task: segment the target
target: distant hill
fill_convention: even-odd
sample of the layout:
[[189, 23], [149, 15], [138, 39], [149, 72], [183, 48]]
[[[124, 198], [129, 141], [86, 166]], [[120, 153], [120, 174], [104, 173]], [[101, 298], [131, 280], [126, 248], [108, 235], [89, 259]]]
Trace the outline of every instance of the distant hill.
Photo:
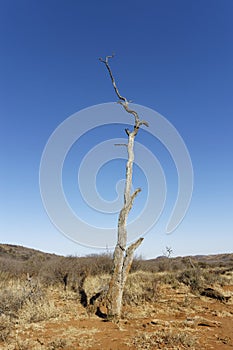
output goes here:
[[56, 256], [56, 254], [53, 254], [45, 253], [41, 251], [17, 245], [5, 244], [0, 244], [0, 259], [2, 258], [6, 258], [14, 260], [23, 260], [23, 261], [31, 259], [32, 257], [37, 258], [49, 259]]
[[199, 267], [204, 268], [214, 269], [216, 268], [220, 270], [233, 270], [233, 254], [217, 254], [215, 255], [202, 255], [179, 257], [173, 257], [169, 258], [165, 256], [160, 256], [153, 259], [137, 261], [137, 258], [134, 262], [132, 267], [136, 270], [142, 270], [154, 272], [172, 271], [176, 271], [195, 268]]
[[[191, 256], [179, 257], [171, 258], [172, 260], [177, 262], [179, 261], [191, 259], [193, 261], [197, 263], [204, 263], [210, 265], [227, 265], [232, 263], [233, 265], [233, 253], [228, 253], [230, 254], [223, 254], [203, 255], [199, 255]], [[165, 260], [168, 258], [165, 256], [160, 256], [154, 259], [147, 260], [147, 262], [153, 263], [154, 262], [155, 263], [159, 261]]]
[[[41, 251], [17, 245], [5, 244], [0, 244], [0, 262], [5, 259], [15, 261], [21, 261], [21, 262], [30, 260], [47, 261], [45, 260], [55, 259], [63, 261], [65, 259], [70, 259], [55, 254], [45, 253]], [[233, 253], [229, 254], [202, 255], [181, 257], [169, 258], [175, 264], [183, 263], [190, 260], [195, 263], [202, 264], [212, 265], [217, 266], [233, 266]], [[159, 256], [159, 257], [152, 259], [142, 261], [142, 267], [157, 266], [163, 262], [165, 262], [168, 258], [164, 256]], [[89, 260], [93, 259], [94, 262], [97, 255], [91, 255], [85, 258]], [[76, 259], [85, 260], [84, 256]]]

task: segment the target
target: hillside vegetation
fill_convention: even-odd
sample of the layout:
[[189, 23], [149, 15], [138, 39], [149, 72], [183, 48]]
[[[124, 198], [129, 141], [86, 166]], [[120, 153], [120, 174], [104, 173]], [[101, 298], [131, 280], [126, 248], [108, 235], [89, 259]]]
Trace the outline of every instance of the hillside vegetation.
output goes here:
[[111, 254], [93, 255], [82, 257], [64, 257], [14, 245], [0, 244], [0, 348], [4, 350], [87, 349], [212, 349], [232, 349], [233, 345], [232, 329], [233, 325], [233, 254], [169, 258], [164, 256], [149, 260], [135, 259], [124, 291], [122, 320], [116, 325], [106, 319], [105, 295], [108, 287], [112, 265], [112, 258]]

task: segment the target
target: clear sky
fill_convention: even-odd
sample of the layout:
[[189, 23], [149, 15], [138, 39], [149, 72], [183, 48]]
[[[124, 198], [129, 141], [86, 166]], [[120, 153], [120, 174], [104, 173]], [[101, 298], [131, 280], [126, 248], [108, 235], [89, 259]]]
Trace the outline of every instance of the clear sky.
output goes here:
[[[65, 255], [74, 254], [80, 256], [104, 251], [81, 246], [64, 237], [51, 223], [41, 201], [39, 183], [39, 169], [42, 152], [52, 132], [71, 115], [93, 105], [117, 101], [105, 68], [97, 58], [116, 52], [116, 56], [111, 63], [121, 93], [136, 103], [157, 111], [171, 122], [183, 138], [191, 156], [194, 172], [194, 190], [190, 207], [183, 221], [173, 234], [166, 235], [160, 222], [147, 235], [137, 253], [148, 259], [163, 254], [166, 246], [172, 247], [174, 255], [205, 254], [232, 252], [233, 248], [233, 139], [232, 135], [233, 125], [233, 2], [229, 0], [192, 0], [98, 1], [71, 1], [52, 0], [31, 1], [1, 0], [0, 5], [0, 114], [1, 122], [0, 155], [1, 159], [0, 242], [16, 244]], [[67, 197], [75, 204], [75, 177], [72, 172], [72, 161], [75, 157], [75, 146], [65, 168]], [[164, 172], [168, 179], [168, 209], [164, 211], [162, 221], [167, 221], [169, 214], [169, 180], [172, 194], [177, 180], [166, 166]], [[119, 160], [120, 166], [115, 164], [109, 173], [124, 176], [124, 163]], [[98, 142], [98, 135], [93, 135], [83, 143]], [[103, 170], [104, 182], [108, 177], [108, 163]], [[122, 137], [121, 128], [115, 129], [114, 137]], [[140, 137], [143, 143], [143, 132]]]

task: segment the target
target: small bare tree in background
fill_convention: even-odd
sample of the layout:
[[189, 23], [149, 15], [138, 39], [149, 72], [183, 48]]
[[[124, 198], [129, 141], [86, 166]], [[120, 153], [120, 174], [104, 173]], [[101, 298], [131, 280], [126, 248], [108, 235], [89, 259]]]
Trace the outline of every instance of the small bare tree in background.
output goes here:
[[100, 58], [100, 61], [104, 63], [108, 71], [116, 94], [119, 99], [119, 102], [123, 107], [127, 113], [131, 114], [134, 118], [134, 124], [132, 130], [125, 129], [128, 139], [128, 143], [122, 146], [127, 146], [128, 156], [128, 160], [126, 166], [126, 177], [124, 193], [124, 205], [120, 212], [118, 220], [118, 230], [117, 243], [115, 247], [113, 258], [113, 269], [108, 291], [107, 296], [107, 302], [108, 318], [120, 319], [121, 314], [123, 292], [125, 284], [132, 264], [134, 252], [144, 239], [140, 238], [127, 248], [127, 228], [126, 228], [128, 216], [137, 195], [142, 189], [138, 188], [131, 194], [132, 184], [132, 180], [134, 157], [134, 141], [139, 129], [143, 125], [148, 126], [147, 122], [140, 119], [136, 111], [129, 109], [129, 102], [125, 97], [121, 96], [115, 82], [109, 63], [109, 59], [113, 58], [113, 55], [107, 57], [104, 59]]
[[166, 252], [163, 253], [164, 256], [168, 258], [171, 258], [171, 256], [173, 253], [173, 249], [170, 247], [166, 246]]

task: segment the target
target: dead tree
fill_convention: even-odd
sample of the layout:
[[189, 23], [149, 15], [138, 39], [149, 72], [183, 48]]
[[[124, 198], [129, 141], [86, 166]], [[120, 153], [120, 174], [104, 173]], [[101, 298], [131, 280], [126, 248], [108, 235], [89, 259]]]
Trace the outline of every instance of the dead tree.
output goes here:
[[100, 61], [104, 63], [108, 71], [116, 94], [119, 99], [119, 102], [123, 107], [127, 113], [131, 114], [134, 118], [134, 124], [132, 130], [125, 129], [128, 139], [128, 143], [124, 145], [127, 147], [128, 154], [128, 158], [126, 166], [126, 178], [124, 192], [124, 204], [119, 214], [118, 223], [118, 230], [117, 241], [114, 252], [113, 259], [113, 270], [107, 294], [107, 310], [109, 319], [119, 319], [121, 316], [122, 300], [124, 288], [132, 264], [134, 252], [144, 239], [140, 238], [127, 248], [127, 228], [126, 228], [128, 216], [137, 195], [142, 189], [138, 188], [131, 194], [132, 184], [132, 180], [134, 157], [134, 141], [139, 129], [143, 125], [148, 126], [147, 122], [139, 118], [138, 113], [129, 107], [129, 102], [125, 97], [121, 96], [118, 89], [109, 64], [109, 59], [114, 57], [113, 56], [108, 56], [104, 59], [100, 58]]

